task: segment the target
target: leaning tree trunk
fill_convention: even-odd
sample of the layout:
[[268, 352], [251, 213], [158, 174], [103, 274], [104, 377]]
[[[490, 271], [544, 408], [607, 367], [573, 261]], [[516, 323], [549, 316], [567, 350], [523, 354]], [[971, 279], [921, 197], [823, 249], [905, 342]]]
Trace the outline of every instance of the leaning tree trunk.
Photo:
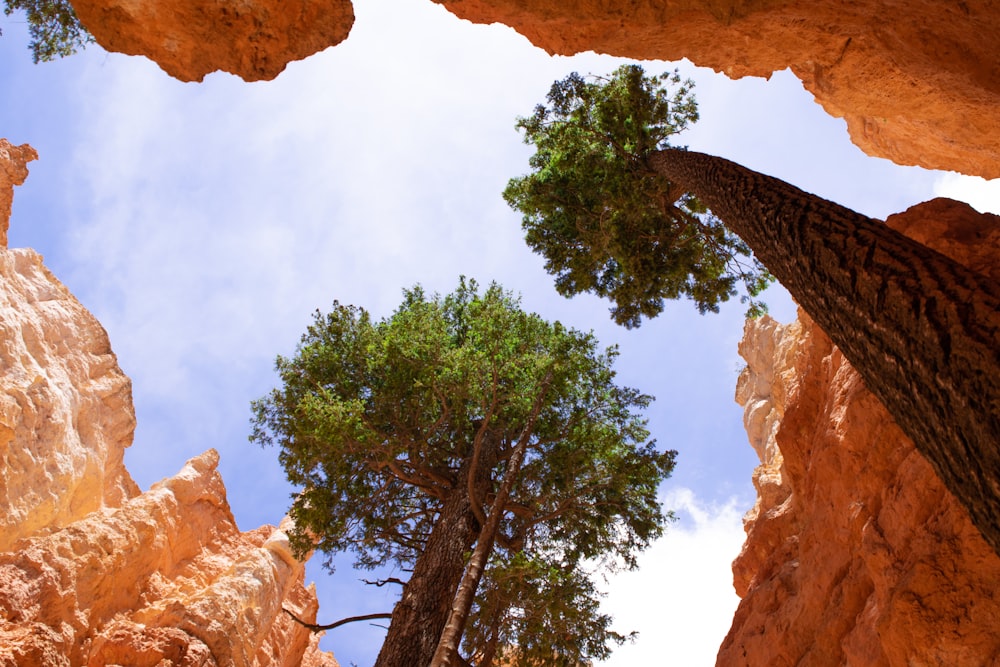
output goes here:
[[669, 148], [652, 156], [649, 164], [663, 176], [694, 193], [742, 239], [840, 349], [967, 510], [984, 537], [1000, 555], [1000, 284], [959, 264], [868, 217], [721, 158]]
[[[467, 481], [472, 453], [459, 469], [455, 486], [445, 501], [429, 536], [424, 550], [416, 560], [410, 579], [404, 586], [402, 595], [394, 608], [388, 630], [374, 667], [427, 667], [430, 663], [449, 615], [454, 597], [464, 572], [466, 555], [478, 536], [481, 527], [472, 508]], [[487, 437], [473, 476], [475, 494], [483, 499], [490, 490], [492, 468], [498, 458], [494, 438]]]

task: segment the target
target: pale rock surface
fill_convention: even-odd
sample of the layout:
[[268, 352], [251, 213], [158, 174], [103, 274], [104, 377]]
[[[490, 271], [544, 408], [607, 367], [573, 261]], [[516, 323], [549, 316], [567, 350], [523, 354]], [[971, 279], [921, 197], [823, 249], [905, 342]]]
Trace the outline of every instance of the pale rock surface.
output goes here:
[[[41, 256], [29, 249], [8, 250], [0, 247], [0, 509], [0, 551], [9, 548], [19, 538], [65, 525], [103, 507], [116, 507], [139, 491], [123, 465], [124, 449], [131, 444], [135, 424], [130, 382], [120, 369], [103, 327], [43, 265]], [[0, 224], [5, 241], [14, 184], [22, 183], [27, 174], [26, 161], [37, 157], [31, 146], [14, 147], [0, 139]]]
[[[124, 665], [131, 667], [239, 667], [292, 666], [336, 667], [333, 656], [318, 650], [318, 637], [291, 620], [282, 607], [313, 623], [318, 607], [314, 590], [303, 585], [304, 565], [291, 555], [285, 530], [267, 526], [241, 534], [230, 511], [214, 450], [189, 461], [180, 473], [141, 493], [123, 466], [124, 449], [131, 444], [135, 425], [130, 382], [120, 369], [103, 328], [43, 265], [40, 255], [30, 250], [0, 248], [0, 667], [44, 667]], [[35, 156], [32, 148], [0, 141], [0, 206], [10, 206], [13, 186], [25, 180], [25, 162]], [[7, 212], [0, 209], [0, 228], [7, 229]]]
[[272, 79], [282, 72], [289, 62], [302, 59], [346, 39], [355, 20], [350, 0], [170, 0], [72, 0], [79, 19], [106, 50], [149, 57], [169, 74], [183, 81], [201, 81], [205, 75], [215, 71], [229, 72], [249, 81]]
[[[733, 566], [735, 587], [742, 600], [717, 660], [720, 666], [782, 665], [1000, 665], [1000, 559], [982, 539], [965, 512], [826, 335], [801, 312], [798, 321], [784, 326], [767, 317], [748, 323], [740, 351], [748, 363], [736, 390], [751, 443], [762, 461], [753, 477], [759, 499], [745, 520], [748, 540]], [[968, 266], [995, 273], [1000, 265], [997, 216], [983, 215], [958, 202], [938, 198], [891, 217], [887, 223], [905, 233], [920, 229], [915, 238]]]
[[966, 0], [954, 3], [931, 0], [816, 0], [804, 3], [778, 0], [582, 0], [436, 0], [458, 16], [479, 23], [503, 22], [552, 54], [571, 54], [590, 50], [632, 58], [675, 61], [684, 58], [732, 77], [767, 76], [789, 67], [829, 114], [846, 119], [852, 140], [866, 153], [900, 162], [994, 178], [1000, 176], [1000, 30], [1000, 14], [992, 0]]
[[331, 654], [319, 654], [313, 634], [287, 617], [282, 607], [313, 623], [318, 606], [313, 588], [303, 586], [304, 565], [292, 556], [285, 531], [269, 526], [240, 534], [230, 511], [222, 480], [216, 469], [219, 456], [212, 450], [188, 462], [178, 475], [161, 482], [116, 509], [100, 510], [58, 531], [20, 541], [14, 550], [0, 554], [0, 665], [86, 665], [93, 667], [118, 664], [140, 667], [163, 665], [256, 667], [300, 665], [307, 656], [313, 665], [336, 666]]

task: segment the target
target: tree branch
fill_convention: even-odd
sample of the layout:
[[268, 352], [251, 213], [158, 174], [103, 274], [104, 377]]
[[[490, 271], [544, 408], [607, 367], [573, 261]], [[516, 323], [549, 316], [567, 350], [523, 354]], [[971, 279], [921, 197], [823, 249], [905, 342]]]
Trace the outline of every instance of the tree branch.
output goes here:
[[487, 435], [489, 427], [499, 399], [497, 388], [498, 384], [496, 367], [494, 366], [492, 374], [491, 390], [493, 395], [489, 406], [474, 437], [471, 462], [466, 480], [471, 509], [480, 526], [485, 525], [486, 519], [480, 500], [476, 495], [475, 480], [477, 475], [483, 440]]
[[389, 578], [371, 581], [371, 580], [364, 579], [360, 580], [367, 585], [374, 585], [380, 588], [386, 585], [391, 583], [400, 585], [405, 586], [407, 582], [397, 578], [393, 577], [389, 577]]
[[350, 617], [342, 619], [330, 624], [324, 625], [320, 625], [306, 622], [297, 617], [296, 615], [286, 608], [282, 606], [282, 611], [289, 615], [295, 622], [307, 628], [314, 633], [329, 630], [350, 623], [378, 619], [391, 619], [392, 613], [379, 613]]

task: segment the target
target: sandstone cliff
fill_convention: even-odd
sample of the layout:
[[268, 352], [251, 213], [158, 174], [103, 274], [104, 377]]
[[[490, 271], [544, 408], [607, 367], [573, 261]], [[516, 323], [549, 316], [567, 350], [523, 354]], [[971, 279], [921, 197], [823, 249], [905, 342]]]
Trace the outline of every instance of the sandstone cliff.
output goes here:
[[[1000, 559], [977, 533], [963, 507], [950, 494], [825, 334], [800, 312], [799, 322], [781, 326], [769, 318], [749, 322], [740, 351], [749, 364], [740, 379], [736, 397], [744, 406], [747, 431], [761, 462], [753, 478], [760, 497], [746, 520], [747, 540], [734, 566], [735, 585], [742, 600], [730, 632], [719, 652], [718, 665], [1000, 665], [1000, 600], [994, 595], [1000, 579]], [[971, 267], [1000, 278], [1000, 218], [979, 214], [964, 204], [940, 198], [891, 217], [888, 224], [938, 250]]]
[[[306, 620], [314, 621], [317, 607], [314, 590], [303, 585], [304, 565], [291, 556], [285, 532], [270, 525], [241, 534], [228, 505], [214, 450], [191, 460], [180, 473], [141, 493], [123, 466], [124, 449], [131, 444], [135, 424], [130, 382], [120, 369], [103, 327], [43, 266], [41, 256], [30, 250], [0, 248], [0, 569], [0, 666], [193, 666], [337, 665], [331, 655], [319, 652], [316, 637], [281, 612], [282, 605]], [[0, 140], [0, 228], [6, 231], [13, 186], [23, 181], [34, 150]]]

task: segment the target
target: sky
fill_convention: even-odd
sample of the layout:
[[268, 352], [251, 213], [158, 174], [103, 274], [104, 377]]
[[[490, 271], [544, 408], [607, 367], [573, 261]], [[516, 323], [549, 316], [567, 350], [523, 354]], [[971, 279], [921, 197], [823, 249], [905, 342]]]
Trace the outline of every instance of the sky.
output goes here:
[[[147, 59], [107, 53], [97, 47], [56, 63], [32, 65], [22, 18], [0, 17], [0, 137], [34, 146], [41, 155], [15, 196], [9, 246], [36, 248], [48, 266], [105, 325], [122, 369], [132, 378], [138, 426], [125, 464], [142, 488], [177, 472], [188, 458], [215, 447], [236, 520], [242, 530], [280, 522], [291, 494], [274, 452], [248, 443], [250, 403], [275, 385], [274, 356], [292, 353], [313, 312], [339, 299], [385, 317], [400, 301], [402, 288], [417, 284], [447, 294], [464, 274], [486, 284], [494, 280], [522, 295], [524, 308], [597, 335], [602, 344], [620, 346], [619, 380], [657, 398], [646, 414], [659, 445], [679, 451], [677, 471], [661, 490], [664, 503], [681, 517], [640, 560], [641, 569], [609, 581], [606, 607], [623, 631], [639, 630], [638, 642], [619, 649], [607, 665], [711, 665], [737, 605], [730, 567], [743, 541], [741, 517], [755, 501], [750, 478], [756, 462], [732, 396], [742, 361], [735, 352], [743, 327], [743, 306], [733, 301], [717, 315], [700, 316], [689, 302], [670, 303], [662, 316], [628, 332], [609, 321], [608, 304], [587, 296], [564, 300], [522, 240], [519, 217], [499, 196], [509, 178], [525, 173], [530, 152], [513, 127], [515, 116], [528, 114], [554, 81], [572, 72], [604, 74], [627, 60], [599, 56], [550, 57], [506, 26], [473, 26], [427, 0], [357, 0], [355, 28], [346, 42], [290, 66], [274, 81], [248, 84], [228, 74], [211, 74], [201, 84], [177, 82]], [[684, 63], [643, 63], [649, 73], [675, 69], [695, 80], [702, 120], [677, 140], [693, 149], [720, 155], [880, 219], [940, 194], [965, 199], [981, 210], [999, 210], [996, 183], [898, 165], [866, 156], [850, 143], [844, 122], [827, 116], [790, 73], [737, 81]], [[362, 585], [347, 560], [330, 575], [315, 557], [307, 570], [320, 595], [320, 622], [391, 609], [389, 593]], [[328, 633], [322, 643], [344, 666], [372, 664], [383, 630], [355, 624]], [[765, 298], [779, 321], [794, 319], [794, 305], [779, 287]]]

